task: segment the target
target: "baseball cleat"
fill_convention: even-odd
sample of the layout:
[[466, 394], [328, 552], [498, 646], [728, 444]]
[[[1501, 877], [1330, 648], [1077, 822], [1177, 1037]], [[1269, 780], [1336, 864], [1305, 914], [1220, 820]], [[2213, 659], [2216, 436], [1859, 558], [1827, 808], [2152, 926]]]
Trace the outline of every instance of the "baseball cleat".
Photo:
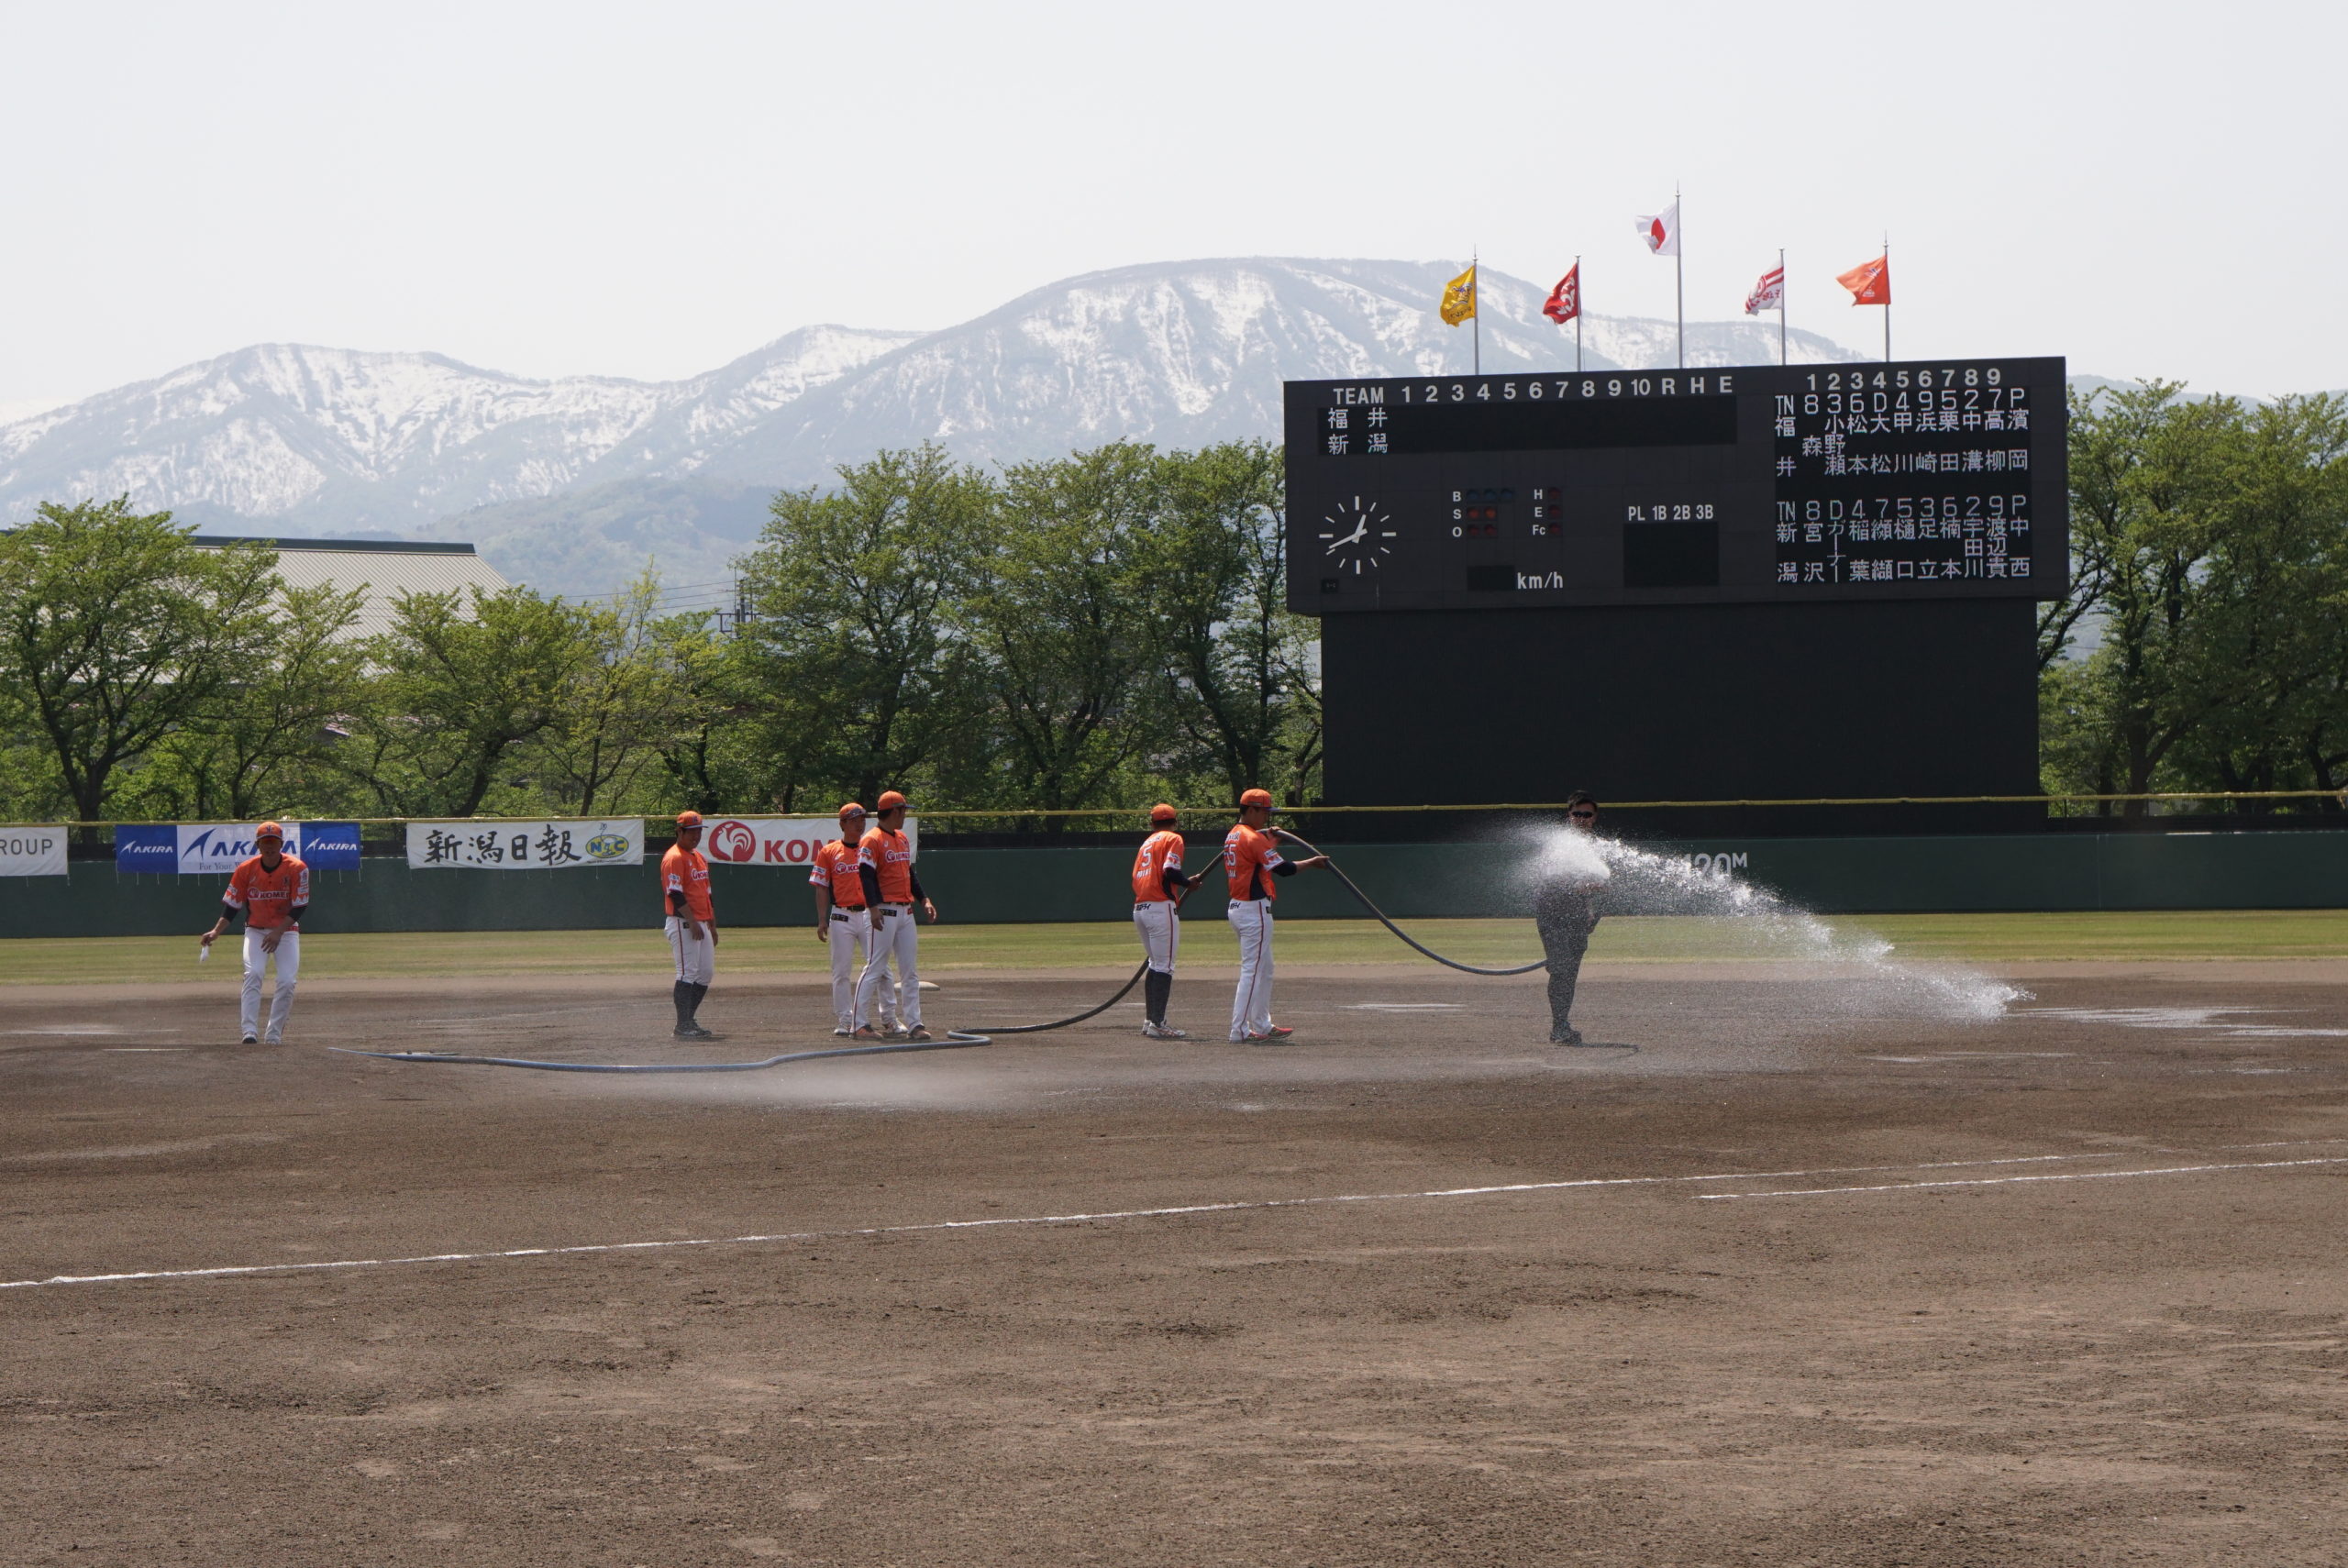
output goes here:
[[879, 1040], [883, 1037], [869, 1025], [864, 1025], [853, 1030], [851, 1037], [862, 1041]]
[[1549, 1043], [1561, 1045], [1577, 1046], [1584, 1043], [1583, 1036], [1576, 1030], [1567, 1028], [1563, 1030], [1554, 1031], [1549, 1037]]
[[242, 1036], [240, 1043], [248, 1045], [251, 1045], [259, 1043], [258, 1036], [251, 1033], [247, 1033]]
[[719, 1038], [714, 1032], [696, 1023], [680, 1026], [673, 1031], [675, 1038], [697, 1041], [714, 1040]]
[[832, 1032], [836, 1037], [851, 1037], [855, 1032], [847, 1027], [836, 1027]]
[[907, 1041], [923, 1042], [931, 1040], [935, 1037], [925, 1026], [915, 1025], [904, 1033]]
[[1165, 1040], [1182, 1040], [1190, 1037], [1187, 1032], [1161, 1022], [1146, 1021], [1142, 1032], [1145, 1038]]
[[1292, 1028], [1275, 1024], [1269, 1026], [1255, 1037], [1259, 1039], [1277, 1040], [1283, 1040], [1292, 1035], [1295, 1032]]

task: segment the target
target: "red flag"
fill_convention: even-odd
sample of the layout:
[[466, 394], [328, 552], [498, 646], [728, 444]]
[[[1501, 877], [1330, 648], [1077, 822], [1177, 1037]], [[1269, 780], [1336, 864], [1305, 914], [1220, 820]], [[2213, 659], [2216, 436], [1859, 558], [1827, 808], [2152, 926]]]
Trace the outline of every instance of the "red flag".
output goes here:
[[1888, 304], [1891, 301], [1887, 255], [1839, 275], [1836, 282], [1853, 293], [1855, 305]]
[[1554, 288], [1543, 308], [1545, 315], [1560, 325], [1575, 319], [1581, 314], [1578, 261]]

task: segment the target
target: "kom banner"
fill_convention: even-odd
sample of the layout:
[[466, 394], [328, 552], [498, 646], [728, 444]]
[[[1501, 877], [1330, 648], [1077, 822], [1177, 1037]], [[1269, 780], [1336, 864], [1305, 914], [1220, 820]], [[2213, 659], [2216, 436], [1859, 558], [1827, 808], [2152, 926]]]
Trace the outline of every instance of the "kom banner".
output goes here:
[[[227, 824], [118, 824], [115, 831], [116, 871], [156, 874], [227, 874], [259, 851], [252, 836], [253, 823]], [[360, 834], [356, 822], [285, 822], [285, 851], [304, 860], [313, 870], [357, 870], [360, 864]]]
[[488, 822], [470, 821], [414, 822], [406, 827], [407, 859], [411, 868], [561, 869], [583, 867], [639, 865], [644, 859], [645, 824], [641, 818]]
[[[775, 867], [806, 866], [819, 846], [839, 837], [839, 824], [835, 818], [714, 817], [709, 817], [701, 848], [712, 864]], [[903, 825], [910, 847], [918, 857], [918, 820], [909, 815]]]
[[66, 832], [62, 827], [31, 826], [0, 828], [0, 877], [66, 876]]

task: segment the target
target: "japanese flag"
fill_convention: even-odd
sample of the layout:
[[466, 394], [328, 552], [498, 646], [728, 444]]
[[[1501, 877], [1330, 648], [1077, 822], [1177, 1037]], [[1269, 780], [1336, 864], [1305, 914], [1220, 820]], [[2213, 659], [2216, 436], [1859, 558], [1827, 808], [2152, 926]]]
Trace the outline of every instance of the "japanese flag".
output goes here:
[[1635, 220], [1638, 230], [1654, 254], [1675, 256], [1679, 254], [1679, 231], [1678, 203], [1676, 199], [1661, 215], [1642, 215]]

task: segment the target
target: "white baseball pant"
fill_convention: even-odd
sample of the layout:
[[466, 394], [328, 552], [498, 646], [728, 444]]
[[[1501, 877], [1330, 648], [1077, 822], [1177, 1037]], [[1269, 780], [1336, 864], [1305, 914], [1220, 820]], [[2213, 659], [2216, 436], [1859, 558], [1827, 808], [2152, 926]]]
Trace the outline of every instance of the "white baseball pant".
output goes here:
[[[299, 933], [288, 931], [281, 938], [273, 955], [276, 969], [276, 983], [271, 1000], [265, 1041], [280, 1044], [298, 983], [299, 963]], [[241, 1033], [249, 1037], [257, 1033], [265, 967], [273, 955], [261, 945], [267, 932], [248, 928], [244, 933], [242, 953], [243, 969], [240, 1013]]]
[[665, 932], [674, 958], [677, 981], [707, 987], [714, 982], [715, 944], [705, 923], [703, 935], [697, 940], [692, 937], [683, 917], [670, 915], [665, 921]]
[[1144, 946], [1147, 966], [1152, 971], [1169, 975], [1174, 972], [1180, 940], [1180, 919], [1175, 906], [1169, 900], [1135, 903], [1134, 919]]
[[1270, 902], [1265, 900], [1234, 900], [1227, 905], [1227, 917], [1238, 939], [1241, 961], [1232, 1015], [1230, 1039], [1236, 1043], [1250, 1033], [1262, 1034], [1271, 1028], [1270, 1008], [1273, 982], [1273, 919]]
[[[832, 994], [837, 1028], [852, 1031], [861, 1022], [857, 1003], [859, 966], [869, 962], [872, 949], [869, 912], [863, 909], [847, 910], [835, 907], [829, 915], [827, 938], [832, 978]], [[892, 999], [883, 993], [880, 1018], [883, 1032], [892, 1029], [894, 1013]]]
[[883, 903], [877, 908], [869, 957], [858, 980], [856, 1001], [858, 1018], [868, 1022], [873, 1016], [876, 1004], [883, 1020], [887, 1018], [890, 984], [887, 970], [894, 958], [897, 1020], [908, 1031], [922, 1024], [917, 969], [917, 932], [913, 905]]

